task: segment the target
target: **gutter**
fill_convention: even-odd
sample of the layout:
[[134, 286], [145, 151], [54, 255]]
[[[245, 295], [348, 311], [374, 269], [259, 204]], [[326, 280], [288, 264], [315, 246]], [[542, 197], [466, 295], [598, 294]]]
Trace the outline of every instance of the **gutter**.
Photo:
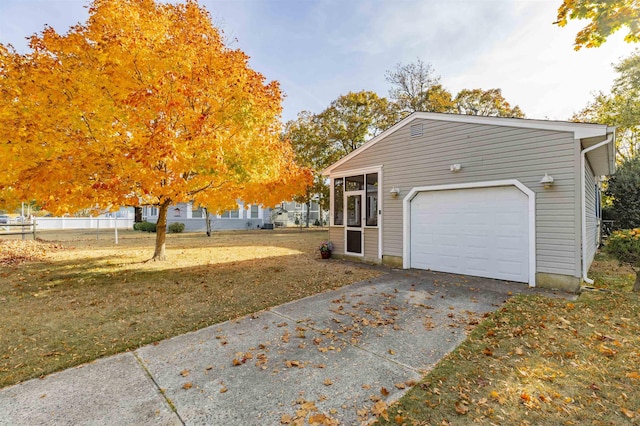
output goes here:
[[593, 279], [588, 278], [587, 261], [586, 263], [587, 251], [587, 246], [586, 242], [587, 238], [586, 223], [586, 184], [585, 173], [586, 155], [587, 153], [610, 143], [613, 141], [613, 133], [607, 137], [607, 139], [593, 146], [581, 150], [581, 159], [580, 163], [581, 171], [581, 194], [582, 198], [581, 209], [581, 226], [582, 265], [582, 278], [585, 283], [590, 284], [594, 283]]

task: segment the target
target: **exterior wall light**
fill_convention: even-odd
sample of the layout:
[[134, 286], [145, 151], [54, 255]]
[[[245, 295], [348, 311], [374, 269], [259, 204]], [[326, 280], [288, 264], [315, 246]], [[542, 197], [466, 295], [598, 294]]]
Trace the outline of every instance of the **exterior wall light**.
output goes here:
[[554, 183], [554, 178], [546, 173], [545, 172], [545, 176], [540, 180], [540, 184], [542, 184], [545, 189], [549, 189]]
[[397, 198], [400, 192], [400, 189], [396, 187], [392, 187], [390, 191], [392, 198]]
[[450, 165], [450, 171], [453, 172], [459, 172], [461, 169], [461, 165], [459, 164], [454, 164]]

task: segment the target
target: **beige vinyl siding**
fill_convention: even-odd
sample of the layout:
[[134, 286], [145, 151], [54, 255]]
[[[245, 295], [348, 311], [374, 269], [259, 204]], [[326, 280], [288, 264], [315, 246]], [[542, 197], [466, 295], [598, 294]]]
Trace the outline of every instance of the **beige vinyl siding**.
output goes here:
[[[383, 255], [402, 256], [403, 243], [402, 238], [403, 229], [402, 200], [413, 187], [513, 179], [517, 179], [536, 193], [536, 240], [537, 272], [577, 276], [576, 257], [580, 255], [577, 240], [580, 231], [575, 220], [576, 196], [579, 176], [575, 175], [576, 144], [572, 133], [477, 124], [420, 120], [414, 120], [332, 171], [338, 173], [374, 165], [383, 165], [382, 195], [384, 208], [382, 214], [383, 236]], [[545, 172], [554, 177], [555, 185], [546, 191], [539, 182]], [[410, 137], [410, 126], [423, 123], [423, 136]], [[400, 187], [400, 194], [395, 200], [388, 194], [392, 187]], [[449, 170], [450, 164], [461, 164], [462, 169], [455, 174]]]
[[379, 228], [372, 228], [364, 227], [364, 259], [367, 261], [379, 262], [378, 254]]
[[345, 237], [344, 235], [345, 231], [343, 226], [330, 226], [329, 229], [329, 239], [333, 244], [334, 248], [333, 253], [338, 254], [344, 254], [345, 250], [344, 241]]
[[598, 227], [597, 208], [596, 203], [597, 199], [596, 194], [596, 181], [592, 170], [588, 162], [585, 162], [585, 189], [586, 211], [586, 240], [587, 254], [586, 259], [587, 269], [591, 265], [597, 249], [598, 233]]

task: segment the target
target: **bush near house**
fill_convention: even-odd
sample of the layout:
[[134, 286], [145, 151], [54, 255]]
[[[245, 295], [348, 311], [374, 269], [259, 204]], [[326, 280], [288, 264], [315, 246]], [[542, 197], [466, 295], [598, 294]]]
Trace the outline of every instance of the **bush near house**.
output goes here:
[[142, 222], [134, 223], [133, 228], [133, 230], [139, 231], [150, 232], [156, 232], [156, 224], [150, 222], [144, 221]]
[[171, 233], [181, 233], [183, 232], [185, 228], [185, 224], [183, 223], [174, 222], [169, 225], [168, 230]]
[[616, 258], [620, 262], [628, 264], [636, 271], [636, 278], [633, 291], [640, 291], [640, 228], [631, 229], [616, 231], [608, 238], [605, 247], [605, 251]]

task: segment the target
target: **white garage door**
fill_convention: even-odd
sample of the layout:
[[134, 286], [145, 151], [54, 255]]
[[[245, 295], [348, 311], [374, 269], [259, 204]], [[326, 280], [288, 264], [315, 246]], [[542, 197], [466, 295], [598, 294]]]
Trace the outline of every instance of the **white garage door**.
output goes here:
[[528, 196], [514, 186], [419, 192], [411, 201], [410, 248], [411, 268], [417, 268], [528, 283], [529, 276], [528, 271], [529, 258], [528, 249]]

